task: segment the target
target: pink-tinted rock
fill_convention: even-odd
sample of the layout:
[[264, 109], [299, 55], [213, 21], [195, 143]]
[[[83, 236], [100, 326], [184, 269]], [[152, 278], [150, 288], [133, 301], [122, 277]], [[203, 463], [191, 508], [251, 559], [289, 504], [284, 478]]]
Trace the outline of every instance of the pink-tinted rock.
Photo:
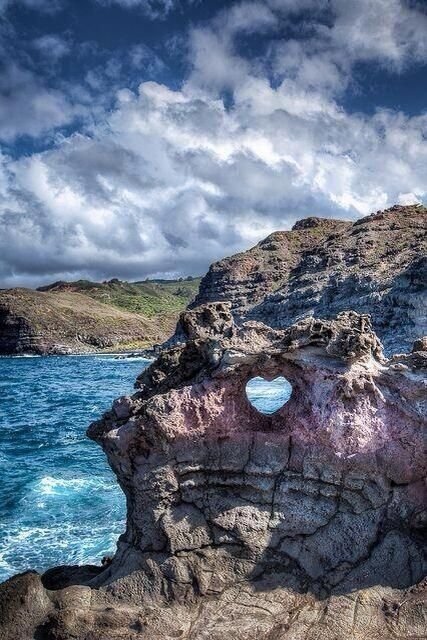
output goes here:
[[[113, 584], [115, 572], [120, 572], [131, 547], [144, 565], [146, 553], [155, 552], [150, 557], [178, 600], [188, 596], [188, 580], [196, 593], [212, 593], [241, 579], [250, 580], [268, 570], [285, 571], [298, 589], [321, 594], [340, 590], [345, 583], [359, 589], [376, 584], [378, 572], [370, 569], [373, 556], [377, 564], [384, 545], [391, 545], [396, 558], [401, 551], [405, 568], [384, 563], [381, 582], [401, 589], [422, 578], [425, 570], [420, 532], [426, 467], [425, 448], [425, 385], [418, 355], [402, 356], [387, 362], [368, 318], [349, 311], [332, 320], [306, 319], [287, 329], [273, 330], [255, 322], [236, 329], [226, 305], [218, 303], [183, 314], [181, 324], [189, 330], [187, 343], [163, 353], [138, 379], [133, 411], [124, 424], [117, 424], [112, 413], [91, 427], [88, 433], [102, 444], [129, 500], [128, 525], [106, 581]], [[260, 413], [249, 403], [244, 390], [247, 381], [256, 375], [269, 379], [284, 375], [294, 387], [289, 401], [271, 417]], [[145, 587], [151, 594], [157, 587], [145, 575]], [[201, 550], [204, 556], [203, 570], [195, 557]], [[216, 578], [206, 582], [206, 573]]]
[[[386, 360], [368, 317], [347, 311], [333, 320], [305, 319], [286, 329], [275, 330], [254, 321], [236, 328], [228, 305], [217, 303], [182, 315], [181, 325], [187, 333], [187, 343], [164, 352], [138, 379], [134, 396], [116, 401], [111, 412], [89, 428], [89, 436], [101, 444], [127, 498], [127, 525], [111, 563], [96, 576], [79, 582], [91, 586], [90, 595], [78, 592], [68, 570], [62, 586], [55, 572], [55, 591], [46, 591], [56, 608], [45, 623], [47, 640], [158, 638], [264, 640], [367, 638], [386, 639], [421, 637], [426, 623], [425, 559], [426, 497], [425, 417], [426, 401], [424, 343], [418, 341], [413, 353]], [[290, 400], [272, 416], [260, 413], [249, 403], [245, 391], [247, 381], [256, 375], [270, 380], [284, 375], [293, 385]]]

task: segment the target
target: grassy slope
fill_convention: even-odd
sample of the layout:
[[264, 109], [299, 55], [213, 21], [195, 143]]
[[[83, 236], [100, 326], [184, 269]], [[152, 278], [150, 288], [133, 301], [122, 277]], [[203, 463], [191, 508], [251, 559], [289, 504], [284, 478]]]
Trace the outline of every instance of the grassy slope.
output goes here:
[[22, 317], [30, 328], [35, 344], [44, 344], [48, 352], [55, 345], [67, 346], [74, 351], [101, 349], [133, 349], [146, 347], [166, 339], [173, 332], [179, 314], [192, 298], [199, 285], [199, 278], [189, 281], [152, 281], [137, 283], [122, 282], [115, 280], [105, 283], [95, 283], [84, 281], [69, 283], [56, 283], [36, 291], [28, 289], [17, 289], [0, 291], [0, 310], [6, 310], [10, 317]]
[[96, 283], [84, 280], [68, 283], [57, 283], [39, 289], [40, 291], [59, 292], [64, 291], [81, 293], [103, 303], [129, 312], [141, 314], [148, 318], [153, 318], [158, 315], [164, 316], [172, 315], [176, 320], [176, 314], [183, 310], [196, 294], [200, 283], [200, 277], [189, 280], [178, 281], [158, 280], [131, 283], [122, 281], [114, 280], [102, 283]]

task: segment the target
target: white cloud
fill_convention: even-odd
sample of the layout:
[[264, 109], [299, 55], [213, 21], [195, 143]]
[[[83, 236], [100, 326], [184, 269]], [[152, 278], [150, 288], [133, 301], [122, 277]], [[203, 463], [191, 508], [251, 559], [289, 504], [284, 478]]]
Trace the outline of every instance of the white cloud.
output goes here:
[[70, 43], [64, 38], [55, 34], [47, 34], [35, 39], [33, 43], [34, 48], [51, 61], [59, 60], [70, 53], [71, 49]]
[[338, 95], [344, 91], [352, 80], [352, 68], [358, 63], [379, 65], [395, 72], [401, 72], [412, 64], [425, 63], [427, 59], [427, 15], [415, 6], [410, 6], [403, 0], [332, 0], [328, 2], [321, 0], [308, 0], [298, 3], [288, 0], [268, 0], [269, 6], [287, 16], [310, 9], [303, 22], [303, 35], [293, 39], [277, 39], [271, 44], [270, 55], [274, 72], [281, 78], [291, 78], [301, 87], [312, 89], [317, 87], [323, 94]]
[[243, 34], [260, 33], [273, 30], [277, 27], [277, 18], [268, 7], [258, 2], [243, 1], [235, 4], [230, 9], [221, 11], [208, 27], [196, 28], [191, 30], [189, 46], [191, 63], [193, 68], [192, 76], [190, 81], [194, 88], [199, 87], [209, 92], [214, 93], [225, 89], [233, 91], [250, 72], [250, 62], [235, 54], [234, 47], [236, 37]]
[[[427, 28], [427, 16], [422, 7], [426, 3], [403, 0], [266, 0], [269, 7], [280, 14], [290, 16], [306, 12], [304, 26], [314, 28], [316, 32], [310, 43], [314, 54], [319, 47], [321, 51], [326, 44], [331, 55], [339, 50], [342, 55], [354, 61], [373, 60], [400, 69], [412, 61], [424, 61], [427, 53], [427, 44], [425, 36]], [[330, 14], [329, 26], [325, 26], [324, 16]]]
[[387, 63], [399, 69], [414, 60], [420, 61], [425, 60], [427, 53], [427, 15], [415, 8], [410, 8], [407, 3], [401, 0], [360, 0], [356, 3], [352, 0], [331, 0], [336, 16], [333, 26], [328, 30], [328, 35], [334, 45], [345, 51], [355, 60], [376, 60], [383, 63]]
[[[159, 18], [163, 18], [172, 11], [182, 6], [182, 0], [96, 0], [99, 4], [107, 6], [110, 5], [117, 5], [127, 9], [140, 9], [148, 16], [153, 19]], [[192, 4], [192, 0], [187, 0], [187, 4]]]
[[138, 44], [131, 47], [129, 51], [129, 55], [132, 66], [139, 72], [145, 72], [151, 77], [155, 77], [157, 74], [165, 69], [165, 65], [162, 59], [150, 48], [143, 44]]
[[[306, 40], [279, 42], [274, 14], [280, 2], [281, 16], [293, 9], [290, 2], [270, 1], [267, 12], [255, 3], [240, 4], [202, 28], [194, 28], [189, 39], [192, 70], [183, 86], [177, 91], [156, 82], [144, 82], [137, 93], [123, 87], [117, 94], [117, 107], [91, 128], [90, 135], [76, 134], [62, 140], [55, 149], [16, 161], [5, 160], [0, 177], [0, 196], [3, 200], [0, 271], [3, 284], [83, 276], [137, 278], [149, 275], [202, 273], [213, 260], [246, 247], [276, 229], [290, 227], [296, 219], [309, 215], [355, 218], [397, 202], [410, 202], [426, 199], [427, 143], [427, 113], [414, 116], [379, 108], [372, 116], [345, 112], [336, 99], [345, 88], [355, 61], [371, 56], [378, 61], [391, 60], [396, 69], [397, 51], [401, 65], [423, 53], [408, 35], [404, 47], [390, 20], [387, 28], [397, 46], [358, 44], [352, 35], [353, 21], [343, 20], [353, 10], [344, 0], [329, 29], [311, 29]], [[235, 43], [240, 34], [273, 28], [276, 41], [267, 61], [243, 57]], [[221, 96], [224, 89], [231, 93], [233, 107], [226, 110]], [[276, 84], [271, 83], [266, 69], [273, 60]], [[136, 64], [143, 64], [145, 52], [135, 50]], [[400, 17], [407, 18], [410, 10], [402, 4]], [[344, 29], [348, 29], [348, 43], [344, 43]]]
[[419, 196], [413, 193], [400, 193], [397, 197], [397, 203], [401, 205], [407, 205], [420, 204], [421, 200]]
[[[238, 100], [233, 111], [227, 112], [220, 101], [192, 93], [190, 89], [175, 92], [157, 83], [143, 83], [138, 96], [127, 91], [103, 127], [98, 127], [92, 138], [75, 134], [56, 149], [9, 164], [15, 192], [19, 192], [21, 213], [5, 218], [0, 248], [15, 272], [31, 274], [37, 269], [53, 278], [84, 273], [93, 277], [113, 276], [135, 278], [156, 273], [195, 273], [204, 271], [211, 260], [245, 247], [277, 228], [287, 227], [303, 215], [329, 215], [354, 218], [412, 195], [425, 196], [425, 184], [427, 116], [414, 118], [383, 111], [372, 118], [348, 115], [336, 107], [316, 112], [296, 108], [284, 85], [272, 90], [266, 82], [264, 108], [258, 106], [260, 87], [249, 77], [241, 89], [244, 99]], [[305, 103], [311, 105], [311, 95], [305, 94]]]
[[232, 5], [229, 9], [221, 11], [212, 22], [212, 27], [224, 38], [230, 38], [240, 33], [261, 33], [277, 26], [278, 22], [276, 15], [270, 9], [266, 4], [262, 4], [256, 1], [245, 0]]

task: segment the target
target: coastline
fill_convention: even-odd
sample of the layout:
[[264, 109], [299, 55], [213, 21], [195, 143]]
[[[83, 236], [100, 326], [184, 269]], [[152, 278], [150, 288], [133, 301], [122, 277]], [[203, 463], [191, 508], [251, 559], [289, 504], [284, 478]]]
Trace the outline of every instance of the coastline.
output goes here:
[[[119, 538], [115, 554], [104, 556], [101, 567], [74, 562], [53, 566], [45, 572], [27, 571], [0, 583], [0, 614], [4, 639], [41, 637], [58, 640], [101, 638], [122, 640], [173, 637], [205, 639], [204, 628], [214, 640], [302, 637], [307, 638], [359, 638], [423, 637], [425, 586], [423, 527], [425, 461], [422, 452], [424, 416], [422, 402], [427, 340], [417, 340], [411, 352], [386, 358], [368, 316], [349, 311], [329, 320], [307, 318], [285, 329], [272, 329], [258, 323], [236, 327], [227, 304], [214, 303], [183, 314], [182, 323], [187, 340], [175, 348], [163, 350], [156, 362], [138, 375], [132, 395], [119, 396], [101, 418], [91, 423], [86, 434], [102, 448], [126, 498], [126, 528]], [[271, 414], [260, 412], [244, 393], [248, 380], [258, 376], [269, 381], [283, 375], [293, 388], [287, 402]], [[87, 505], [105, 515], [101, 494], [91, 491]], [[100, 391], [97, 383], [92, 390], [82, 387], [91, 405], [91, 393]], [[278, 636], [278, 622], [287, 632]], [[61, 509], [64, 494], [58, 494]]]
[[57, 354], [59, 353], [49, 354], [10, 354], [0, 355], [0, 359], [16, 359], [39, 358], [68, 357], [91, 357], [95, 356], [104, 357], [108, 356], [113, 357], [116, 359], [123, 359], [136, 358], [149, 361], [154, 359], [142, 353], [122, 352], [75, 352], [77, 353]]
[[150, 360], [154, 359], [157, 354], [160, 353], [161, 347], [157, 344], [141, 349], [125, 349], [103, 350], [65, 351], [51, 351], [43, 353], [26, 352], [18, 353], [0, 353], [0, 358], [39, 358], [65, 356], [75, 357], [94, 356], [112, 356], [125, 359], [126, 358], [136, 357]]

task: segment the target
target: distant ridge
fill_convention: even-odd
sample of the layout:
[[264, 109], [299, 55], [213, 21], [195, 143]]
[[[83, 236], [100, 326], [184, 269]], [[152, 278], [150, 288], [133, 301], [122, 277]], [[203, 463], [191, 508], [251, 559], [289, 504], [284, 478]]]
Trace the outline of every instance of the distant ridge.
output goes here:
[[115, 279], [100, 283], [83, 280], [72, 282], [59, 281], [35, 289], [17, 288], [0, 291], [0, 354], [15, 354], [26, 353], [49, 354], [75, 353], [110, 350], [134, 350], [146, 348], [164, 340], [171, 334], [180, 313], [193, 298], [199, 286], [200, 278], [190, 278], [181, 280], [156, 280], [131, 283]]

